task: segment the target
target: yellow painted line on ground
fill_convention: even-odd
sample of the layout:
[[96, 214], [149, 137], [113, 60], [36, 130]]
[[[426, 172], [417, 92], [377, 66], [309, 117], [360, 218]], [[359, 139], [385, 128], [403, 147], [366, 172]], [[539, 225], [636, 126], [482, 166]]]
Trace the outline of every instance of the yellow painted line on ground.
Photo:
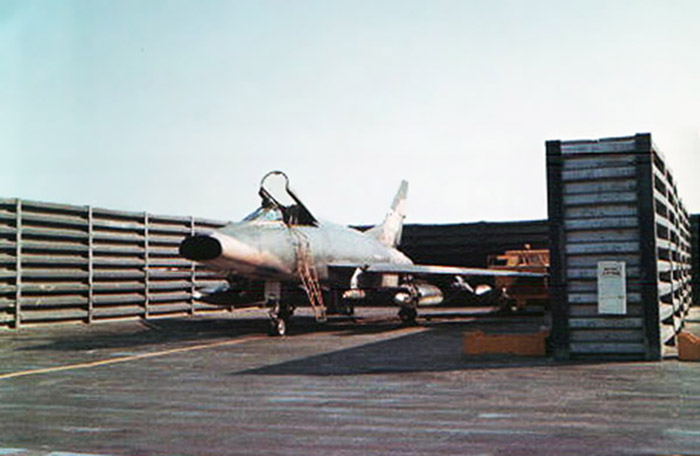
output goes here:
[[[219, 347], [236, 345], [255, 340], [270, 339], [269, 336], [251, 336], [238, 339], [215, 342], [171, 349], [128, 356], [118, 357], [89, 362], [72, 364], [38, 369], [34, 369], [15, 372], [4, 374], [0, 374], [0, 380], [50, 373], [89, 368], [163, 356], [173, 354]], [[387, 331], [387, 334], [397, 337], [407, 333], [421, 332], [428, 328], [417, 328], [403, 328], [392, 331]], [[344, 331], [335, 331], [324, 333], [313, 333], [296, 337], [307, 337], [322, 334], [340, 334]]]
[[239, 339], [222, 341], [212, 343], [196, 345], [146, 353], [128, 356], [118, 357], [103, 360], [45, 368], [21, 371], [0, 375], [0, 380], [33, 375], [89, 368], [150, 358], [164, 356], [172, 354], [218, 347], [235, 345], [254, 340], [267, 339], [267, 336], [252, 336]]
[[392, 339], [395, 335], [396, 337], [408, 334], [419, 333], [429, 330], [431, 328], [427, 327], [419, 326], [421, 327], [413, 327], [401, 328], [391, 331], [387, 331], [387, 335], [388, 334], [392, 335]]

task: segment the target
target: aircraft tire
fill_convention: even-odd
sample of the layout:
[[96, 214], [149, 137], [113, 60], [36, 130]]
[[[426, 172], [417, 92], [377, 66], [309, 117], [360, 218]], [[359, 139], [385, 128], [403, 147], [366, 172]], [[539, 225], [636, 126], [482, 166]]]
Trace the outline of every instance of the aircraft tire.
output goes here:
[[354, 304], [349, 304], [346, 306], [346, 310], [345, 314], [348, 316], [354, 316], [355, 312], [355, 308]]
[[398, 315], [401, 320], [403, 324], [411, 324], [415, 323], [417, 315], [416, 309], [412, 308], [405, 308], [405, 307], [400, 309]]
[[283, 318], [274, 318], [270, 320], [270, 330], [269, 332], [271, 336], [282, 337], [286, 335], [287, 329], [287, 321]]

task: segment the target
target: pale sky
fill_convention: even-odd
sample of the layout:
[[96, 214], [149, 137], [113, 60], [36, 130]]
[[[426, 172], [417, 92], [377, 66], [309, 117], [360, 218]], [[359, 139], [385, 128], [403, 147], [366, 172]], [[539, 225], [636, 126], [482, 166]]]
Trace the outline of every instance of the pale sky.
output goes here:
[[402, 178], [410, 181], [407, 222], [430, 223], [546, 219], [545, 140], [591, 139], [649, 132], [673, 170], [682, 199], [690, 212], [700, 213], [700, 1], [518, 1], [302, 0], [256, 1], [0, 0], [0, 196], [174, 215], [238, 220], [256, 208], [258, 180], [269, 170], [282, 169], [290, 176], [293, 187], [317, 216], [343, 224], [380, 222]]

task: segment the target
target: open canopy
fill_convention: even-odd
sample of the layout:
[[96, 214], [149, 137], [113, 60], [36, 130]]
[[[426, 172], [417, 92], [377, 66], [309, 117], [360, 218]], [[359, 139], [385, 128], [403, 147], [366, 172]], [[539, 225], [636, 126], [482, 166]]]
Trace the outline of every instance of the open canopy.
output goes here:
[[318, 222], [293, 191], [289, 188], [289, 179], [282, 171], [272, 171], [265, 175], [261, 181], [259, 193], [262, 199], [262, 206], [243, 220], [250, 221], [282, 221], [288, 225], [304, 225], [317, 226]]

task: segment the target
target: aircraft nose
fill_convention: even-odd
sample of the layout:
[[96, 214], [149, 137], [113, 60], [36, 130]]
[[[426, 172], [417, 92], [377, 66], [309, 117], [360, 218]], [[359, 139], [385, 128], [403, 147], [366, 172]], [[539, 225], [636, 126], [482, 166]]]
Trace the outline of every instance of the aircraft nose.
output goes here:
[[180, 255], [189, 260], [196, 261], [202, 261], [213, 260], [219, 257], [223, 251], [221, 243], [217, 238], [209, 235], [196, 235], [194, 236], [189, 236], [182, 241], [179, 247], [179, 251]]

